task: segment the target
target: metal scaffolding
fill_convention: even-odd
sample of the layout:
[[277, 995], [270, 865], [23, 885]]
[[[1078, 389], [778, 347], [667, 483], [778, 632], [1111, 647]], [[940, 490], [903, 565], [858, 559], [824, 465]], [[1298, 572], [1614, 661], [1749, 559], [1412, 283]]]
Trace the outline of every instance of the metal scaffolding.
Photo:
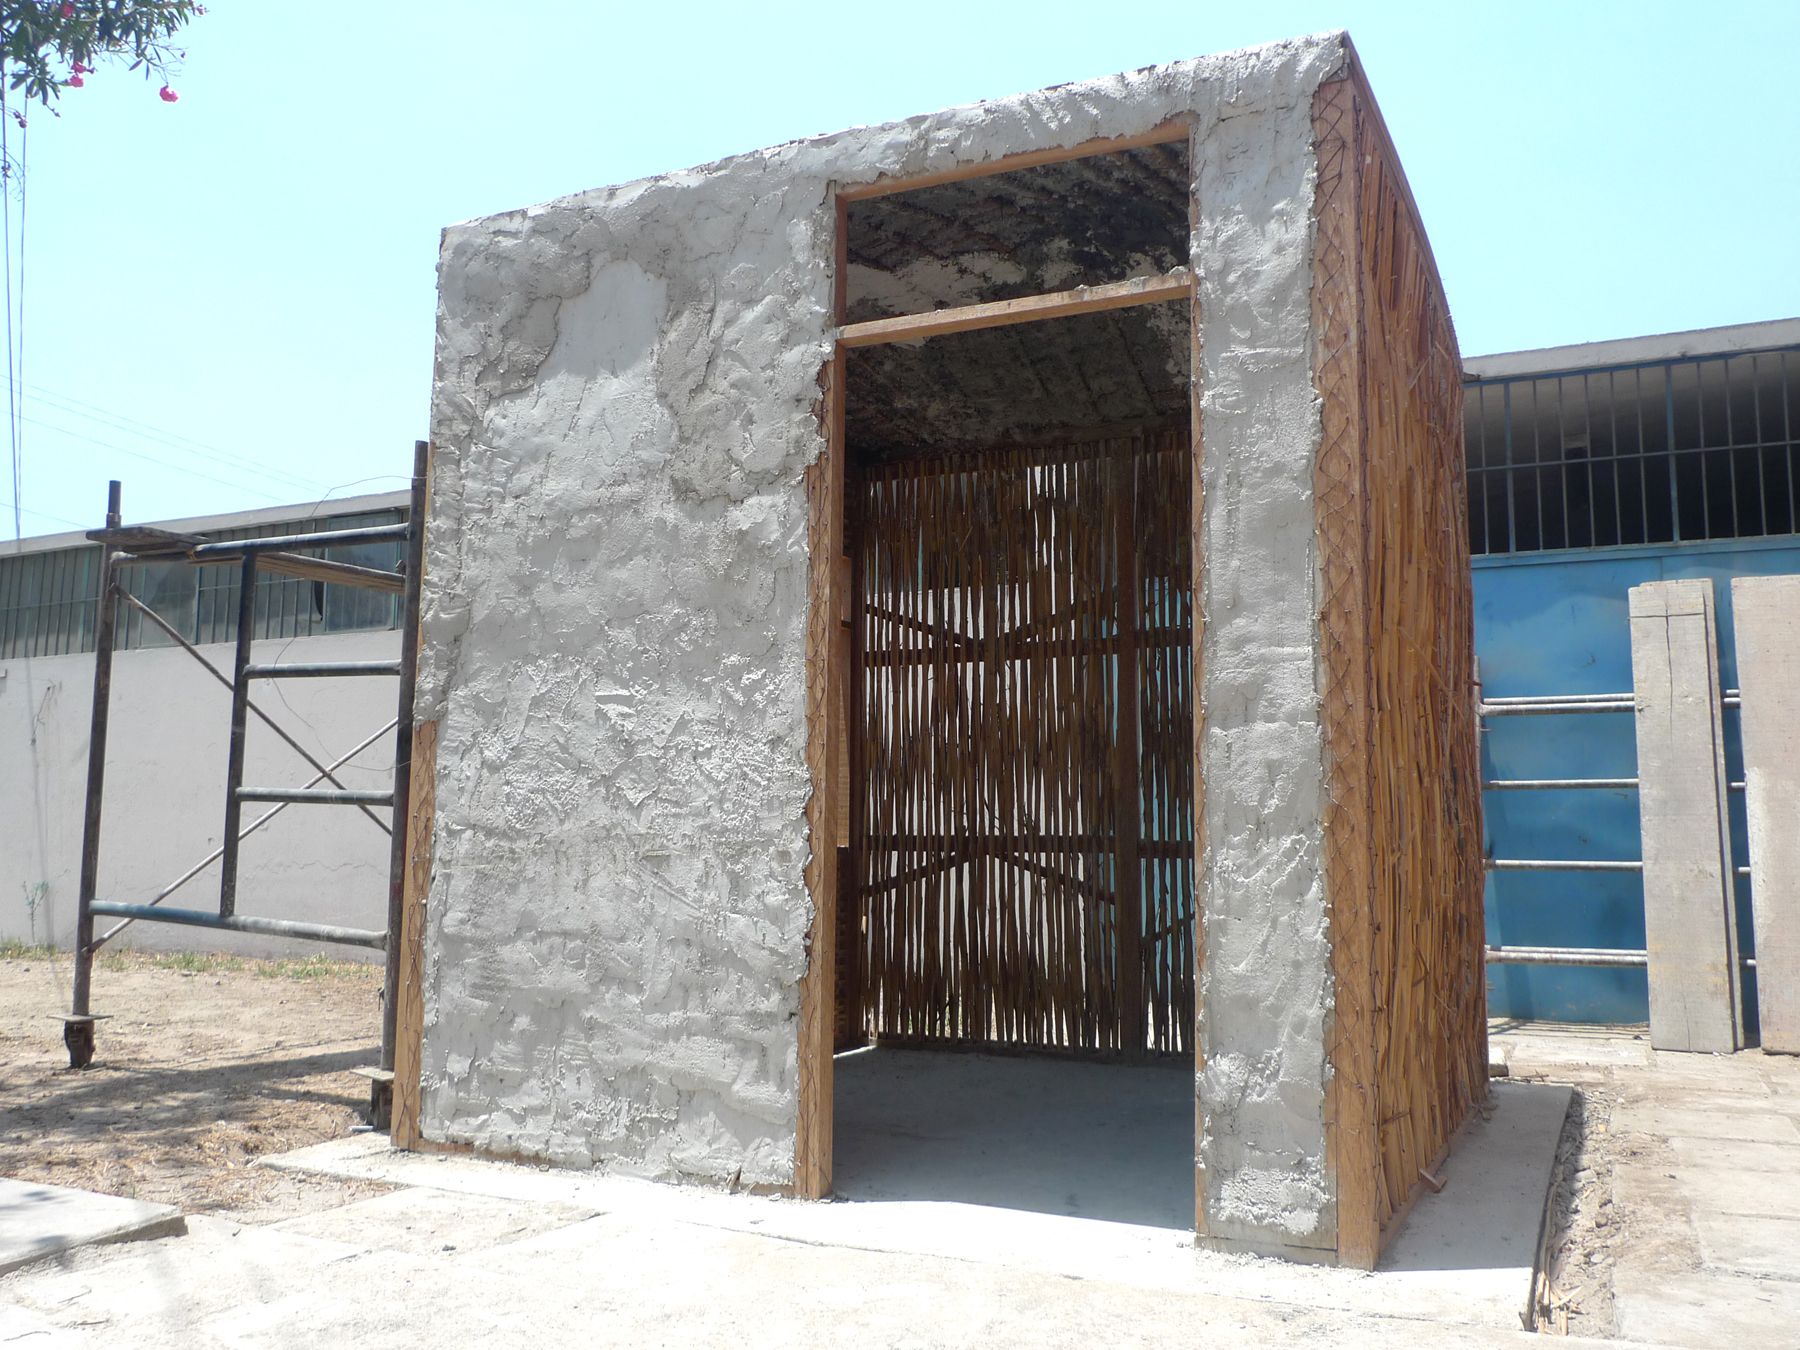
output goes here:
[[[92, 710], [71, 1007], [62, 1020], [71, 1068], [85, 1068], [93, 1059], [96, 1041], [91, 995], [94, 953], [132, 922], [154, 922], [381, 949], [386, 955], [380, 1065], [372, 1074], [372, 1116], [384, 1128], [391, 1106], [413, 718], [429, 446], [415, 444], [408, 520], [402, 524], [231, 540], [122, 524], [120, 483], [110, 483], [106, 527], [87, 534], [102, 546]], [[100, 899], [98, 883], [106, 752], [116, 622], [122, 600], [189, 654], [232, 693], [222, 845], [146, 901]], [[293, 804], [355, 806], [391, 836], [385, 928], [369, 930], [237, 913], [240, 841]], [[251, 663], [258, 571], [402, 595], [401, 652], [397, 661]], [[321, 762], [249, 699], [250, 685], [260, 679], [397, 677], [397, 717], [330, 765]], [[183, 561], [196, 565], [237, 565], [239, 582], [234, 658], [229, 676], [212, 664], [164, 618], [124, 588], [121, 577], [132, 566]], [[317, 772], [301, 787], [254, 786], [243, 783], [248, 722], [254, 714]], [[350, 790], [336, 777], [339, 769], [390, 731], [395, 735], [394, 777], [389, 791]], [[402, 569], [392, 572], [316, 556], [314, 550], [379, 542], [404, 543]], [[221, 866], [217, 912], [167, 907], [162, 902], [215, 861]], [[274, 808], [244, 823], [244, 803], [272, 803]], [[121, 920], [96, 936], [95, 919]], [[390, 822], [370, 809], [390, 807]]]

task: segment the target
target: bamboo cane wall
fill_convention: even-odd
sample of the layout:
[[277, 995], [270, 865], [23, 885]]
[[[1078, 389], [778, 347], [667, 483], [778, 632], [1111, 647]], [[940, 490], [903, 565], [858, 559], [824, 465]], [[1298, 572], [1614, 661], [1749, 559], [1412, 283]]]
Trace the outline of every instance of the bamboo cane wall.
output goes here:
[[1319, 156], [1315, 304], [1325, 422], [1318, 477], [1324, 711], [1331, 791], [1325, 850], [1337, 992], [1332, 1105], [1342, 1259], [1366, 1265], [1487, 1086], [1479, 779], [1473, 705], [1473, 639], [1461, 430], [1460, 359], [1440, 283], [1385, 131], [1358, 75], [1321, 88], [1313, 106]]
[[1192, 713], [1188, 438], [1178, 430], [1102, 440], [966, 453], [875, 466], [854, 474], [853, 784], [849, 867], [860, 970], [844, 986], [860, 995], [862, 1027], [885, 1040], [991, 1045], [1129, 1055], [1190, 1052], [1193, 1016]]

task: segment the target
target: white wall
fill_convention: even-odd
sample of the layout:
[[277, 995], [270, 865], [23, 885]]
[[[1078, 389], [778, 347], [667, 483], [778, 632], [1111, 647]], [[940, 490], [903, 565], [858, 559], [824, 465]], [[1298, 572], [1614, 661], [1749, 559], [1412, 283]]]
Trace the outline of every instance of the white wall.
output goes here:
[[[143, 902], [219, 845], [222, 835], [230, 694], [180, 648], [123, 650], [115, 655], [99, 886], [100, 898]], [[70, 946], [75, 928], [94, 658], [86, 654], [0, 661], [0, 937]], [[385, 926], [389, 837], [354, 807], [292, 805], [242, 844], [238, 912], [379, 929]], [[394, 677], [254, 682], [251, 698], [322, 762], [329, 763], [394, 717], [398, 683]], [[289, 955], [324, 950], [346, 958], [379, 959], [379, 952], [137, 922], [116, 941], [133, 947]], [[257, 642], [252, 657], [257, 662], [396, 659], [400, 634], [382, 631]], [[316, 772], [253, 715], [248, 724], [246, 784], [301, 787]], [[387, 735], [338, 774], [351, 788], [385, 788], [391, 784], [393, 741]], [[180, 908], [217, 909], [219, 869], [215, 862], [164, 903]], [[213, 665], [228, 670], [233, 654], [229, 643], [200, 647]], [[246, 825], [270, 807], [245, 804]], [[105, 1000], [97, 982], [96, 1007]]]

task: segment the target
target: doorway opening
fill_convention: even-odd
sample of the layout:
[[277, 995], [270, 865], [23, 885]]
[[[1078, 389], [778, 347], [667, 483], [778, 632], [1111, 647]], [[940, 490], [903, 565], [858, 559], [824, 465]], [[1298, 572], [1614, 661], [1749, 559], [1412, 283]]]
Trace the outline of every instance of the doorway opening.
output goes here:
[[1148, 143], [844, 202], [840, 356], [845, 567], [837, 761], [835, 1189], [848, 1196], [956, 1200], [1193, 1228], [1194, 864], [1192, 313], [1187, 270], [1191, 185], [1185, 130]]

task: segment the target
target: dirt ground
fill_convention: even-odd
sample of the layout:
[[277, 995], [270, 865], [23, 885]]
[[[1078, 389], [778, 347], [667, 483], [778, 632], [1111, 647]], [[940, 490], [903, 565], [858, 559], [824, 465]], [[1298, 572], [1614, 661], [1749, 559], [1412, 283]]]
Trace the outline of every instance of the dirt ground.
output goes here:
[[174, 1204], [187, 1213], [213, 1213], [250, 1222], [268, 1222], [341, 1204], [388, 1189], [377, 1184], [328, 1181], [249, 1166], [253, 1158], [348, 1134], [365, 1121], [370, 1084], [351, 1070], [377, 1063], [381, 968], [326, 960], [270, 961], [188, 954], [105, 953], [95, 967], [93, 1008], [110, 1017], [98, 1025], [96, 1060], [87, 1071], [70, 1071], [56, 1014], [66, 1007], [71, 963], [67, 953], [14, 950], [0, 957], [0, 1175]]

